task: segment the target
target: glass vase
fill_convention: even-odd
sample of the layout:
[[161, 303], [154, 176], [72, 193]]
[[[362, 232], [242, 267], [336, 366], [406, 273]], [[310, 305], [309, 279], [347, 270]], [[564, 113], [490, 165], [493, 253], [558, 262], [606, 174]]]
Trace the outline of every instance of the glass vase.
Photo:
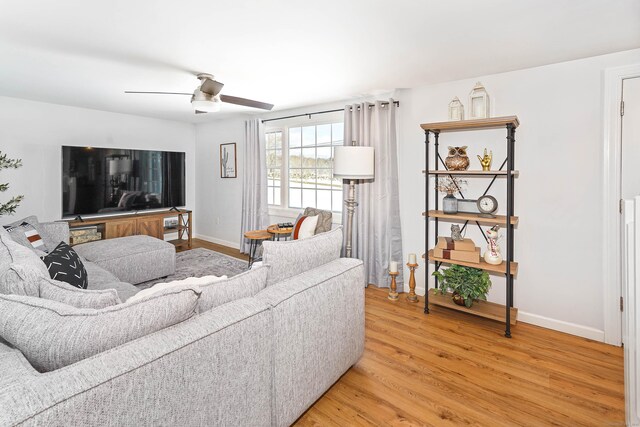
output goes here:
[[458, 199], [452, 194], [447, 194], [443, 199], [442, 208], [443, 206], [443, 212], [446, 214], [457, 214], [458, 212]]

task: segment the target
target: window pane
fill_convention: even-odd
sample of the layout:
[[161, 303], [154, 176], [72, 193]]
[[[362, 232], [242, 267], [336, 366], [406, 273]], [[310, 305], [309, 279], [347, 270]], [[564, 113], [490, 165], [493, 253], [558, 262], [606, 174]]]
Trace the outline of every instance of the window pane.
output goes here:
[[299, 149], [290, 149], [289, 152], [289, 167], [292, 168], [297, 168], [301, 167], [302, 163], [301, 162], [301, 149], [297, 148]]
[[302, 167], [305, 168], [315, 168], [316, 166], [316, 161], [315, 157], [316, 155], [315, 148], [303, 148], [302, 151]]
[[266, 141], [266, 146], [267, 150], [270, 149], [275, 148], [274, 145], [274, 141], [275, 141], [274, 137], [274, 133], [266, 133], [265, 137]]
[[279, 132], [275, 133], [275, 145], [274, 143], [275, 148], [280, 149], [282, 148], [282, 132]]
[[300, 147], [301, 145], [301, 128], [290, 128], [289, 131], [289, 146], [292, 147]]
[[268, 204], [274, 204], [273, 192], [273, 188], [269, 187], [271, 188], [268, 188]]
[[324, 188], [325, 189], [330, 189], [332, 182], [332, 171], [329, 169], [318, 169], [317, 172], [317, 180], [318, 188], [320, 189]]
[[332, 126], [332, 140], [335, 145], [336, 143], [337, 142], [342, 142], [344, 137], [344, 124], [342, 123], [334, 123], [330, 126]]
[[317, 168], [333, 168], [332, 161], [332, 147], [318, 147], [317, 150]]
[[343, 180], [338, 178], [333, 178], [332, 183], [332, 187], [337, 190], [343, 191]]
[[294, 187], [301, 188], [302, 186], [302, 170], [298, 169], [290, 169], [289, 174], [289, 183], [290, 187]]
[[274, 203], [273, 204], [277, 205], [281, 205], [281, 188], [278, 186], [273, 188], [274, 193], [273, 196]]
[[331, 142], [331, 127], [330, 123], [325, 125], [321, 125], [317, 126], [317, 143], [318, 145], [325, 144], [330, 144]]
[[303, 190], [302, 191], [302, 205], [305, 207], [315, 207], [316, 205], [316, 199], [315, 201], [316, 191], [314, 190], [309, 189], [305, 189]]
[[342, 207], [344, 202], [343, 200], [343, 196], [342, 191], [332, 191], [332, 209], [337, 212], [342, 212]]
[[308, 146], [315, 145], [315, 126], [307, 126], [302, 128], [302, 145], [304, 146]]
[[280, 168], [282, 163], [282, 151], [280, 150], [267, 150], [266, 154], [267, 156], [267, 167], [270, 168]]
[[331, 195], [331, 191], [322, 190], [318, 190], [317, 193], [317, 208], [320, 209], [327, 210], [331, 210], [331, 201], [332, 203]]
[[302, 172], [302, 183], [303, 188], [315, 188], [316, 186], [316, 171], [313, 169], [303, 169]]
[[277, 179], [279, 180], [281, 176], [281, 170], [279, 169], [268, 169], [268, 179]]
[[301, 208], [302, 206], [302, 190], [300, 189], [290, 189], [289, 192], [289, 207], [296, 208]]

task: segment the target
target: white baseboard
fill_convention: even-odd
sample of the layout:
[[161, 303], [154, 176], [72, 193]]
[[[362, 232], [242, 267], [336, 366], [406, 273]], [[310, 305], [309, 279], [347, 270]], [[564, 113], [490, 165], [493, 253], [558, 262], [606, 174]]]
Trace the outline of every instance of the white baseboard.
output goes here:
[[236, 249], [240, 249], [240, 245], [236, 242], [232, 242], [200, 234], [195, 234], [194, 237], [199, 239], [229, 247]]
[[[604, 342], [604, 331], [594, 328], [551, 318], [518, 310], [518, 322], [522, 322], [546, 328], [597, 341]], [[424, 287], [416, 287], [416, 293], [420, 295], [424, 296]]]

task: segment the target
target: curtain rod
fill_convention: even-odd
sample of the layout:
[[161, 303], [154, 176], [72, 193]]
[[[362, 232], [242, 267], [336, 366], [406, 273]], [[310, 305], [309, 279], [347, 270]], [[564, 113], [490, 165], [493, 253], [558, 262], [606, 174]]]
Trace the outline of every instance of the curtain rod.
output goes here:
[[[329, 113], [345, 111], [343, 107], [342, 109], [338, 109], [328, 110], [310, 113], [306, 113], [294, 115], [275, 118], [262, 120], [262, 123], [273, 121], [286, 119], [306, 116], [310, 119], [312, 115], [324, 114]], [[380, 103], [384, 107], [390, 103], [385, 101]], [[399, 107], [400, 104], [399, 101], [394, 101], [394, 104]], [[368, 107], [370, 108], [376, 104], [372, 104]]]

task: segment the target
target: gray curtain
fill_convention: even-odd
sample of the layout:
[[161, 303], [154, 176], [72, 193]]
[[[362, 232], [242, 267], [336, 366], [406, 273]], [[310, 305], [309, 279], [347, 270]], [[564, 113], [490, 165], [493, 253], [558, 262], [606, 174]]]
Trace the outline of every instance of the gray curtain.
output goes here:
[[266, 150], [261, 120], [257, 119], [245, 120], [244, 152], [242, 172], [243, 176], [240, 252], [249, 253], [249, 242], [243, 237], [246, 231], [265, 229], [268, 225], [267, 175], [266, 164]]
[[[397, 278], [398, 292], [404, 291], [403, 273], [405, 262], [403, 258], [398, 188], [397, 134], [396, 129], [396, 107], [392, 98], [384, 106], [381, 101], [346, 106], [344, 114], [344, 145], [350, 145], [355, 141], [356, 145], [371, 146], [375, 148], [375, 176], [373, 180], [359, 181], [356, 185], [356, 198], [358, 205], [355, 211], [353, 225], [352, 256], [364, 261], [367, 283], [382, 287], [388, 287], [390, 283], [388, 271], [390, 261], [398, 261], [400, 274]], [[343, 212], [343, 224], [346, 224], [346, 208]]]

